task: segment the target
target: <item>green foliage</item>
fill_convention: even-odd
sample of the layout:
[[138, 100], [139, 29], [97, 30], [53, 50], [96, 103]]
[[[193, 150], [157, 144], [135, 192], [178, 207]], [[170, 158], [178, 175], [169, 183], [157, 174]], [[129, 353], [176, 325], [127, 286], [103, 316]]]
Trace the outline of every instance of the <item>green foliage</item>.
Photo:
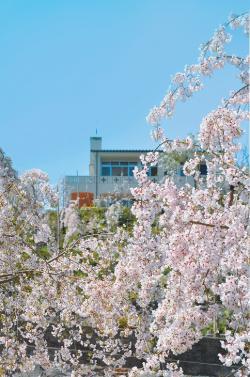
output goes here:
[[22, 252], [21, 257], [21, 261], [25, 261], [24, 262], [29, 259], [30, 259], [30, 255], [28, 253], [24, 252]]
[[105, 221], [105, 216], [106, 208], [102, 207], [82, 207], [79, 211], [81, 220], [85, 223], [89, 223], [88, 222], [95, 217], [97, 221], [101, 222]]
[[38, 255], [41, 259], [48, 260], [51, 256], [50, 251], [49, 253], [47, 245], [43, 245], [41, 246], [37, 246], [36, 251], [37, 257]]
[[138, 293], [134, 291], [130, 291], [132, 292], [129, 292], [129, 300], [133, 303], [135, 303], [138, 297]]
[[53, 235], [56, 236], [57, 232], [57, 220], [58, 218], [57, 211], [50, 210], [47, 212], [48, 218], [48, 224], [51, 230]]
[[95, 251], [92, 255], [92, 257], [89, 257], [88, 261], [91, 266], [93, 266], [93, 267], [98, 265], [99, 259], [99, 255], [98, 257], [94, 255], [95, 253]]
[[[197, 147], [198, 146], [194, 147], [189, 150], [182, 150], [178, 151], [174, 150], [175, 151], [165, 152], [162, 156], [161, 163], [163, 168], [167, 175], [171, 175], [175, 174], [177, 169], [187, 161], [193, 157], [194, 153], [197, 149]], [[191, 134], [190, 136], [196, 146], [197, 144], [198, 144], [196, 138], [195, 140], [195, 136]]]
[[[83, 234], [86, 235], [93, 233], [100, 233], [107, 230], [107, 226], [105, 214], [106, 214], [107, 208], [103, 207], [84, 207], [79, 209], [79, 213], [80, 219], [82, 223]], [[135, 217], [132, 213], [130, 208], [123, 206], [125, 207], [121, 207], [119, 219], [117, 226], [112, 227], [111, 231], [115, 232], [117, 227], [123, 226], [129, 231], [133, 230], [133, 225], [135, 221]], [[58, 235], [58, 215], [57, 211], [50, 210], [47, 212], [48, 220], [48, 224], [55, 239], [57, 239]], [[64, 238], [66, 229], [61, 226], [60, 233], [60, 247], [63, 247]], [[43, 256], [46, 257], [46, 250], [39, 250], [39, 256]], [[68, 243], [74, 241], [78, 236], [74, 234], [68, 241]]]
[[23, 287], [23, 291], [29, 293], [33, 292], [32, 291], [32, 287], [28, 285], [24, 285]]
[[121, 210], [121, 212], [119, 218], [119, 226], [126, 226], [126, 228], [131, 229], [132, 229], [134, 223], [136, 219], [134, 215], [132, 213], [130, 208], [126, 207], [122, 207]]
[[172, 268], [170, 267], [166, 267], [163, 272], [163, 275], [166, 276], [172, 271]]
[[230, 320], [232, 314], [226, 309], [223, 309], [219, 317], [215, 319], [215, 320], [202, 330], [202, 335], [204, 336], [213, 334], [214, 335], [224, 335], [225, 333], [229, 328], [228, 324]]
[[88, 276], [88, 274], [81, 270], [76, 270], [75, 269], [74, 274], [75, 277], [84, 278]]
[[166, 288], [168, 283], [168, 277], [169, 273], [173, 270], [169, 267], [167, 267], [163, 270], [162, 275], [160, 279], [160, 286], [164, 288]]
[[151, 351], [156, 347], [157, 343], [157, 339], [154, 337], [153, 337], [149, 340], [148, 344], [149, 348]]
[[118, 320], [118, 324], [120, 329], [124, 329], [128, 327], [128, 321], [126, 317], [120, 317]]

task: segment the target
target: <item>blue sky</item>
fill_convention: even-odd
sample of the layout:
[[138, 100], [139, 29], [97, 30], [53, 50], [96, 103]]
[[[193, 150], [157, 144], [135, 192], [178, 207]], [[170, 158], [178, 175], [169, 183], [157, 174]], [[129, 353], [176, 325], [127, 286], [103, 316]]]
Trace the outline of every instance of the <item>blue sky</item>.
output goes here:
[[[225, 21], [230, 13], [240, 13], [247, 10], [247, 0], [123, 0], [45, 0], [41, 1], [25, 0], [8, 0], [0, 2], [0, 46], [1, 50], [0, 71], [0, 124], [1, 146], [12, 159], [15, 168], [20, 172], [32, 168], [40, 168], [49, 173], [53, 184], [65, 174], [88, 174], [89, 152], [89, 136], [95, 136], [96, 128], [105, 148], [150, 148], [154, 146], [150, 136], [150, 126], [146, 123], [145, 118], [151, 107], [159, 103], [168, 88], [171, 75], [182, 70], [185, 65], [196, 63], [199, 45], [210, 37], [217, 26]], [[213, 79], [207, 80], [207, 89], [199, 93], [188, 102], [179, 104], [174, 118], [167, 123], [167, 136], [172, 137], [182, 137], [191, 132], [195, 133], [203, 116], [218, 105], [221, 97], [227, 95], [229, 90], [239, 86], [235, 70], [227, 68], [223, 73], [217, 73]], [[239, 54], [247, 50], [247, 39], [236, 32], [234, 45]]]

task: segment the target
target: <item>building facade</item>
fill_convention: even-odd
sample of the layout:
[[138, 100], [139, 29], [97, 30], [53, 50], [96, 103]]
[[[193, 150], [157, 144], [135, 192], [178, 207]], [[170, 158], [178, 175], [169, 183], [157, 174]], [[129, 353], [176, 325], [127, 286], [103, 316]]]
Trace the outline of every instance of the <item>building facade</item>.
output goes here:
[[[90, 137], [90, 152], [89, 175], [85, 176], [78, 175], [74, 176], [64, 176], [64, 203], [66, 204], [70, 201], [80, 197], [81, 205], [89, 205], [92, 200], [112, 198], [127, 199], [131, 197], [130, 188], [134, 187], [138, 184], [133, 175], [133, 171], [136, 166], [141, 167], [140, 156], [152, 151], [150, 150], [124, 150], [102, 149], [102, 137]], [[149, 178], [156, 182], [160, 182], [164, 177], [164, 168], [160, 165], [151, 167], [149, 173]], [[180, 170], [176, 175], [175, 181], [179, 187], [188, 182], [193, 185], [193, 177], [184, 177], [180, 166]]]

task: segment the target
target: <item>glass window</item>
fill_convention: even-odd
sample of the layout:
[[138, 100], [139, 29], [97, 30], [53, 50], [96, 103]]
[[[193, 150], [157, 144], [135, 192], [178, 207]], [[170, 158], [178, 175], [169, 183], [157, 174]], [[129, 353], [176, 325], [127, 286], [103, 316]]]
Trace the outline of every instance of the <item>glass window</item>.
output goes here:
[[112, 176], [128, 176], [128, 167], [124, 167], [120, 166], [122, 167], [113, 166], [112, 169]]
[[113, 166], [112, 169], [112, 176], [121, 176], [122, 168], [121, 167]]
[[200, 170], [201, 175], [207, 175], [207, 165], [205, 164], [200, 164], [199, 170]]
[[150, 176], [157, 176], [158, 174], [158, 170], [157, 166], [153, 166], [149, 167], [149, 169], [147, 175]]
[[105, 176], [110, 176], [111, 175], [110, 172], [110, 167], [108, 166], [102, 166], [102, 174], [100, 175]]
[[133, 171], [135, 167], [136, 166], [129, 166], [128, 171], [129, 174], [128, 175], [132, 177], [133, 175]]
[[152, 166], [150, 169], [150, 176], [157, 176], [158, 172], [157, 166]]
[[184, 163], [181, 163], [180, 167], [180, 171], [179, 172], [180, 176], [185, 176], [183, 169]]
[[[102, 176], [123, 176], [127, 177], [129, 176], [133, 176], [133, 172], [134, 168], [138, 165], [137, 162], [117, 161], [106, 161], [102, 162], [101, 167]], [[156, 169], [156, 174], [154, 168], [152, 172], [153, 175], [157, 175], [157, 167]]]
[[128, 176], [128, 167], [126, 166], [127, 167], [123, 166], [125, 167], [121, 167], [121, 175], [126, 176]]

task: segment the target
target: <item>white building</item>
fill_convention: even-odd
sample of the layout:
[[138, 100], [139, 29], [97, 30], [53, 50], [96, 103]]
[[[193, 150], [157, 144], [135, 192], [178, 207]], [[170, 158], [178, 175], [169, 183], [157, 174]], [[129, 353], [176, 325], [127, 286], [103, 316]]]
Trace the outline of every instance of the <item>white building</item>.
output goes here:
[[[89, 176], [64, 176], [64, 202], [66, 203], [71, 199], [75, 199], [80, 197], [84, 198], [85, 193], [91, 193], [92, 199], [100, 199], [110, 197], [123, 198], [127, 198], [131, 197], [130, 191], [130, 187], [134, 187], [138, 184], [133, 176], [133, 170], [136, 166], [140, 166], [140, 156], [151, 151], [152, 150], [124, 150], [102, 149], [102, 137], [90, 137], [90, 153]], [[160, 166], [153, 166], [149, 172], [149, 177], [155, 182], [161, 181], [164, 177], [164, 169]], [[193, 177], [183, 177], [181, 167], [180, 168], [176, 175], [176, 183], [180, 186], [188, 182], [193, 185]], [[83, 199], [82, 205], [86, 204]]]

